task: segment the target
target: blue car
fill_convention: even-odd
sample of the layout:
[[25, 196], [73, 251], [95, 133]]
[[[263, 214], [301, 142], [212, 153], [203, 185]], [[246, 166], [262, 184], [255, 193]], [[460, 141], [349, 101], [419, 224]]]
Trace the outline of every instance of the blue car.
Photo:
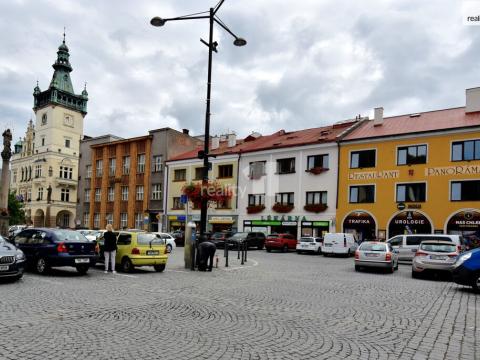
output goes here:
[[25, 254], [26, 258], [27, 267], [32, 268], [41, 274], [48, 272], [51, 267], [59, 267], [68, 266], [75, 267], [79, 273], [83, 274], [87, 273], [88, 269], [96, 263], [98, 257], [95, 250], [96, 244], [91, 242], [80, 233], [72, 230], [44, 228], [29, 228], [22, 231], [14, 237], [14, 243]]
[[459, 256], [453, 267], [452, 273], [453, 281], [458, 284], [462, 285], [471, 286], [476, 292], [480, 292], [480, 248], [478, 248], [464, 253]]
[[20, 250], [0, 236], [0, 278], [4, 278], [19, 279], [23, 276], [24, 269], [25, 259], [24, 253]]

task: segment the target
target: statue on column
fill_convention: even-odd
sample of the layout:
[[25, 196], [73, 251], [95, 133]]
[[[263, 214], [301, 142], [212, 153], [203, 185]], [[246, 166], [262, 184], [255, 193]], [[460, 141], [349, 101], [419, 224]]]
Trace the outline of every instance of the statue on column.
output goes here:
[[8, 236], [7, 230], [9, 225], [8, 206], [8, 202], [10, 183], [10, 176], [9, 172], [10, 166], [10, 159], [12, 155], [11, 146], [12, 134], [9, 128], [2, 133], [3, 139], [3, 143], [4, 147], [1, 153], [2, 160], [1, 188], [0, 197], [0, 206], [2, 215], [0, 218], [0, 233], [3, 237]]
[[11, 148], [11, 142], [13, 138], [10, 129], [8, 129], [3, 132], [2, 137], [3, 135], [3, 143], [4, 147], [2, 152], [1, 153], [2, 159], [5, 160], [9, 161], [12, 155]]
[[52, 188], [50, 184], [47, 189], [47, 203], [51, 203]]

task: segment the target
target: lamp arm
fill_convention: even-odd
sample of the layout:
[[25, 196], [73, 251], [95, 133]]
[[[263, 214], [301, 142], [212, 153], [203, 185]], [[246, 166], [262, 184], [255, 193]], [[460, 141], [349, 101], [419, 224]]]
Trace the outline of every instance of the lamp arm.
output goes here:
[[237, 36], [225, 25], [221, 22], [219, 21], [215, 18], [214, 17], [214, 21], [221, 27], [236, 39], [238, 39], [238, 36]]
[[201, 19], [207, 19], [210, 17], [208, 16], [181, 16], [183, 17], [167, 18], [162, 20], [167, 21], [171, 21], [184, 20]]
[[220, 1], [216, 6], [213, 12], [214, 16], [216, 13], [222, 5], [223, 4], [225, 0], [220, 0]]

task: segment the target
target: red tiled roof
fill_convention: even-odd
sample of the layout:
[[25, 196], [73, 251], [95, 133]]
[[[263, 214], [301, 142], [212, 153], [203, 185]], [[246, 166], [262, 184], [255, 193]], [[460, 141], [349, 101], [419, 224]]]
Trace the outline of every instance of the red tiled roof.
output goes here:
[[[336, 141], [339, 136], [355, 124], [355, 120], [328, 126], [288, 132], [281, 130], [270, 135], [262, 136], [256, 138], [249, 136], [242, 140], [237, 140], [237, 145], [229, 148], [227, 140], [220, 142], [220, 147], [214, 150], [210, 150], [210, 155], [224, 155], [250, 152], [298, 146]], [[169, 161], [176, 161], [196, 158], [199, 150], [203, 150], [203, 146], [199, 148], [179, 155], [168, 160]]]
[[378, 126], [373, 125], [373, 120], [366, 121], [342, 139], [344, 141], [368, 138], [394, 136], [406, 134], [462, 128], [476, 126], [480, 126], [480, 112], [469, 113], [465, 113], [465, 107], [440, 110], [390, 117], [385, 117], [382, 125]]

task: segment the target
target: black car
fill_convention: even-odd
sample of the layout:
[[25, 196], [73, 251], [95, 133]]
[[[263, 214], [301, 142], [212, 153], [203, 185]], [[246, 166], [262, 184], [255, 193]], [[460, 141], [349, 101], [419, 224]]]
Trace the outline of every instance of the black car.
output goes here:
[[10, 243], [0, 236], [0, 278], [8, 278], [19, 279], [23, 276], [25, 261], [25, 256], [23, 252]]
[[30, 228], [24, 230], [14, 237], [14, 242], [17, 247], [22, 250], [26, 257], [26, 264], [34, 269], [39, 273], [45, 273], [52, 267], [56, 267], [71, 266], [76, 268], [79, 273], [84, 274], [87, 272], [90, 266], [94, 266], [97, 260], [98, 256], [95, 251], [96, 244], [90, 241], [78, 232], [72, 230], [43, 228]]
[[224, 231], [222, 232], [216, 232], [210, 235], [209, 241], [215, 244], [217, 248], [224, 248], [226, 239], [230, 238], [233, 234], [232, 232]]
[[238, 232], [233, 235], [227, 239], [228, 246], [235, 249], [242, 243], [246, 242], [247, 248], [254, 247], [260, 250], [264, 248], [265, 244], [265, 240], [266, 238], [264, 233], [258, 232]]

